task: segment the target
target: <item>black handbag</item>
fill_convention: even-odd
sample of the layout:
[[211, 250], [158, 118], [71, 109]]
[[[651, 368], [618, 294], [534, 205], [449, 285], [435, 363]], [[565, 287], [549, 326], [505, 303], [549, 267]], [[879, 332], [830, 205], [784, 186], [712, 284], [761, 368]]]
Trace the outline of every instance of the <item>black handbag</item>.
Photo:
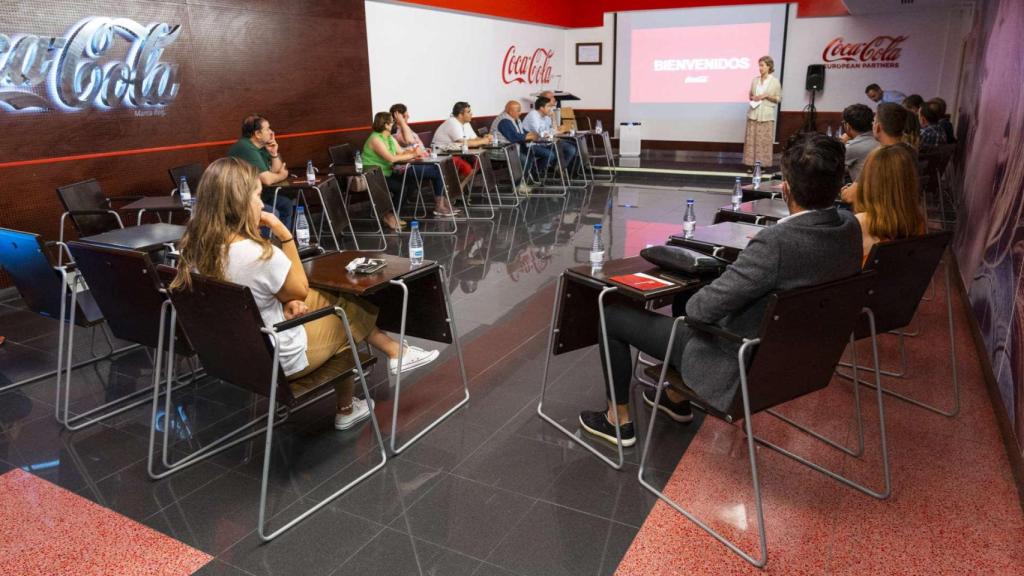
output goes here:
[[644, 248], [639, 255], [649, 262], [665, 270], [679, 272], [691, 275], [702, 275], [719, 274], [724, 269], [726, 262], [715, 257], [706, 255], [690, 249], [674, 246], [661, 245]]

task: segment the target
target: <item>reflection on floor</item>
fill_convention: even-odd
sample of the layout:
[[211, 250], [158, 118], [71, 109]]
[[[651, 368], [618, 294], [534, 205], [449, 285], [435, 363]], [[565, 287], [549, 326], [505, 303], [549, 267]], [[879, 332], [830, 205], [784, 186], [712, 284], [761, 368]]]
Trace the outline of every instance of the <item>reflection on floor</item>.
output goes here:
[[[515, 209], [502, 209], [494, 220], [461, 225], [455, 237], [427, 237], [425, 254], [446, 266], [470, 384], [470, 404], [363, 485], [269, 544], [261, 545], [255, 531], [263, 443], [240, 446], [159, 482], [151, 482], [145, 472], [149, 411], [141, 408], [77, 433], [62, 432], [53, 420], [53, 379], [0, 395], [0, 474], [19, 468], [214, 557], [198, 574], [239, 575], [554, 575], [715, 573], [744, 570], [714, 542], [665, 509], [635, 481], [648, 413], [637, 412], [642, 443], [628, 451], [625, 471], [615, 472], [541, 422], [535, 414], [556, 277], [564, 268], [587, 261], [593, 223], [603, 223], [610, 257], [630, 256], [679, 228], [687, 197], [696, 198], [698, 222], [710, 222], [715, 208], [727, 202], [728, 179], [677, 178], [666, 187], [604, 186], [572, 191], [567, 198], [532, 198]], [[889, 403], [896, 498], [878, 505], [770, 456], [764, 457], [773, 571], [799, 573], [789, 556], [865, 561], [863, 573], [891, 572], [894, 565], [916, 574], [918, 564], [901, 564], [896, 554], [927, 555], [920, 543], [959, 514], [961, 524], [931, 545], [942, 557], [997, 559], [1004, 541], [981, 528], [1002, 523], [1007, 534], [1021, 534], [1020, 515], [1007, 489], [1007, 464], [995, 458], [1000, 448], [969, 342], [961, 336], [965, 408], [960, 418], [945, 421]], [[334, 432], [330, 400], [292, 416], [275, 437], [268, 509], [278, 522], [348, 482], [373, 461], [369, 429]], [[734, 432], [717, 423], [698, 420], [686, 427], [660, 420], [654, 434], [653, 479], [684, 495], [726, 522], [742, 525], [746, 518], [743, 476]], [[249, 395], [217, 381], [203, 380], [177, 394], [172, 413], [159, 415], [159, 424], [170, 428], [180, 455], [249, 419]], [[52, 367], [56, 340], [55, 324], [29, 313], [18, 300], [0, 304], [0, 325], [9, 341], [0, 348], [0, 385]], [[407, 439], [460, 394], [454, 350], [447, 348], [438, 361], [403, 381], [399, 434]], [[570, 426], [579, 410], [603, 405], [601, 371], [594, 348], [555, 357], [546, 409]], [[149, 387], [150, 361], [141, 351], [75, 371], [71, 409], [82, 410], [118, 393]], [[382, 429], [390, 430], [393, 391], [380, 369], [370, 376]], [[839, 405], [851, 388], [840, 383], [792, 410]], [[76, 334], [76, 359], [104, 348], [103, 338], [83, 329]], [[962, 522], [974, 523], [991, 545], [965, 553]], [[943, 329], [924, 318], [923, 335], [910, 344], [915, 359]], [[886, 545], [884, 558], [871, 550], [885, 531], [906, 522], [898, 546]], [[954, 489], [988, 488], [967, 513]], [[911, 497], [919, 489], [956, 504], [947, 508]], [[860, 524], [835, 524], [836, 510], [856, 509]], [[843, 541], [831, 536], [832, 527], [861, 529]], [[801, 439], [779, 430], [779, 439], [813, 450]], [[406, 254], [406, 240], [392, 239], [388, 252]], [[912, 372], [929, 378], [932, 368], [914, 364]], [[925, 451], [942, 443], [942, 461]]]

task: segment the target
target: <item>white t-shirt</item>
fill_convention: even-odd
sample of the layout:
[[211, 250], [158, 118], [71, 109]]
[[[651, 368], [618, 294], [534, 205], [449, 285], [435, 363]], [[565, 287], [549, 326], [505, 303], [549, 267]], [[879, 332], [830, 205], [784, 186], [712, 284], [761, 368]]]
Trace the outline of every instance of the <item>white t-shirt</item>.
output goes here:
[[466, 139], [475, 139], [477, 136], [470, 123], [462, 123], [454, 117], [450, 117], [439, 126], [435, 132], [432, 142], [433, 145], [444, 146]]
[[[261, 314], [265, 327], [270, 328], [285, 320], [282, 303], [275, 297], [284, 283], [292, 264], [291, 260], [278, 247], [272, 247], [273, 253], [269, 259], [261, 260], [262, 247], [253, 240], [242, 240], [230, 244], [225, 267], [225, 277], [231, 282], [249, 287]], [[300, 326], [278, 333], [278, 339], [280, 363], [286, 377], [299, 372], [309, 365], [306, 357], [307, 337], [305, 330]]]

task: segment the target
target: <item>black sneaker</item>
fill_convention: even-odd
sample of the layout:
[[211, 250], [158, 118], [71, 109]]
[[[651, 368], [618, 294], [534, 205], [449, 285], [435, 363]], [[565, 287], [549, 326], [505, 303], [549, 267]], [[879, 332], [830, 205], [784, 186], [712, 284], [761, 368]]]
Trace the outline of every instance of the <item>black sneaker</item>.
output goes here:
[[[693, 418], [691, 406], [689, 401], [673, 402], [666, 393], [663, 393], [659, 405], [659, 409], [675, 421], [681, 423], [689, 423]], [[642, 393], [644, 401], [647, 405], [653, 407], [655, 398], [656, 390], [649, 388], [645, 388]]]
[[[585, 411], [580, 413], [579, 420], [583, 430], [614, 445], [617, 444], [614, 425], [608, 421], [605, 411]], [[620, 425], [621, 443], [623, 447], [629, 447], [634, 445], [636, 441], [634, 429], [634, 424], [632, 422]]]

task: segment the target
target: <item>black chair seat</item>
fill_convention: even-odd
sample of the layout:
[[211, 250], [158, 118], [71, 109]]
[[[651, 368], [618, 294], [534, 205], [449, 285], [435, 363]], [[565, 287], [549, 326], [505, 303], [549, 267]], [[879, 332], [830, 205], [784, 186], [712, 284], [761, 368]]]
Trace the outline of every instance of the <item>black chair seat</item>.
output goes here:
[[[670, 366], [666, 374], [666, 381], [663, 383], [668, 385], [675, 391], [683, 395], [686, 400], [696, 405], [702, 410], [708, 414], [731, 423], [736, 421], [742, 419], [742, 409], [739, 415], [734, 415], [723, 412], [711, 407], [704, 403], [699, 395], [685, 384], [680, 374], [675, 369]], [[644, 369], [645, 375], [651, 380], [656, 382], [660, 378], [664, 365], [658, 364], [653, 366], [649, 366]]]

